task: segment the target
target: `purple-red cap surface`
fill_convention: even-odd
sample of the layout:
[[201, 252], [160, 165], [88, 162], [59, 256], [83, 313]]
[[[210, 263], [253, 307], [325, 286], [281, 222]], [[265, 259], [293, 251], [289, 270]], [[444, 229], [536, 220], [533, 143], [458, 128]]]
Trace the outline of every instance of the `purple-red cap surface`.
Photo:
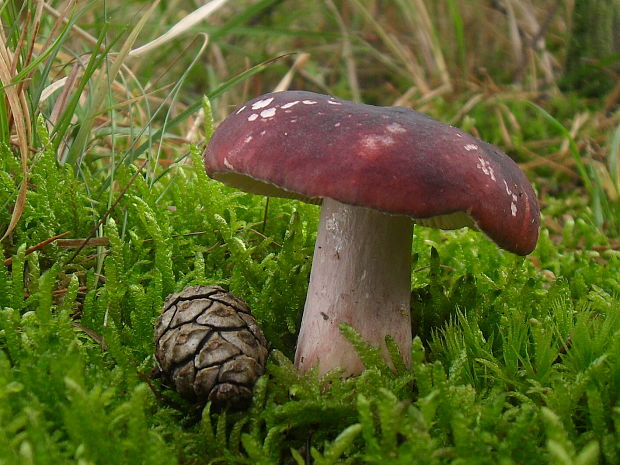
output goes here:
[[459, 129], [437, 121], [421, 113], [402, 107], [381, 107], [356, 103], [305, 91], [285, 91], [263, 95], [239, 107], [218, 126], [204, 154], [206, 171], [212, 177], [232, 186], [254, 193], [316, 201], [326, 197], [348, 204], [367, 207], [389, 213], [407, 215], [415, 219], [459, 217], [453, 213], [466, 213], [480, 229], [500, 246], [516, 254], [525, 255], [535, 248], [539, 227], [539, 206], [531, 185], [516, 163], [497, 148]]

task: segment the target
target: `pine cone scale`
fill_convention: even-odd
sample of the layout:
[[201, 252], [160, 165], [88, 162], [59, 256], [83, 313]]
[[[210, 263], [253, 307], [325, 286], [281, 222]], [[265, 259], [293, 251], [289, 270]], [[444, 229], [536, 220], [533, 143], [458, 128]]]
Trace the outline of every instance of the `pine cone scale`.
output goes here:
[[195, 357], [195, 364], [197, 368], [204, 368], [209, 366], [222, 364], [227, 360], [241, 353], [241, 351], [234, 345], [224, 339], [219, 333], [215, 333], [197, 353]]
[[176, 305], [176, 309], [175, 314], [170, 323], [168, 328], [174, 328], [190, 322], [194, 322], [195, 320], [212, 306], [213, 302], [207, 299], [199, 299], [195, 300], [185, 300]]
[[221, 371], [220, 381], [225, 382], [234, 383], [246, 386], [251, 383], [253, 379], [256, 379], [262, 371], [261, 366], [256, 362], [258, 361], [246, 356], [242, 355], [234, 359], [228, 361], [223, 364]]
[[196, 322], [200, 324], [206, 325], [221, 329], [237, 329], [245, 327], [247, 325], [244, 321], [237, 313], [234, 308], [225, 305], [220, 302], [215, 301], [209, 309], [196, 318]]

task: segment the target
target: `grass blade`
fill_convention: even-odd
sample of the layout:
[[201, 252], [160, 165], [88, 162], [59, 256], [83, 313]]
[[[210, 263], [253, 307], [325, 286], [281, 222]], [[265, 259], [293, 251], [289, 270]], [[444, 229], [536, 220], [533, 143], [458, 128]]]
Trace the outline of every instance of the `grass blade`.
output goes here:
[[88, 113], [81, 125], [78, 134], [67, 155], [66, 161], [75, 165], [80, 158], [90, 136], [96, 115], [101, 111], [108, 88], [105, 84], [106, 80], [110, 82], [114, 81], [138, 36], [142, 29], [149, 19], [155, 9], [159, 5], [159, 0], [156, 0], [143, 14], [136, 25], [131, 31], [114, 60], [108, 72], [101, 74], [94, 86], [94, 92]]
[[207, 18], [216, 11], [227, 3], [229, 0], [212, 0], [206, 4], [186, 16], [165, 33], [152, 41], [129, 52], [128, 56], [133, 58], [142, 56], [176, 37]]

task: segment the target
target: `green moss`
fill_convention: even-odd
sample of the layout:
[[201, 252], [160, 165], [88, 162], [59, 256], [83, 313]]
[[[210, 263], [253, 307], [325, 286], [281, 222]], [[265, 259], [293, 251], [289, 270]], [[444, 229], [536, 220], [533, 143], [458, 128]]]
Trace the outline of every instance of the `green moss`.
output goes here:
[[[442, 232], [416, 227], [412, 306], [415, 338], [412, 348], [413, 366], [408, 370], [394, 351], [396, 374], [349, 327], [343, 329], [369, 367], [359, 378], [340, 380], [337, 373], [320, 380], [313, 371], [301, 377], [290, 363], [306, 287], [316, 224], [316, 208], [286, 201], [271, 201], [263, 234], [259, 230], [265, 207], [262, 199], [223, 188], [197, 171], [181, 165], [170, 170], [147, 193], [142, 182], [135, 183], [101, 232], [111, 244], [99, 251], [103, 275], [97, 275], [91, 248], [81, 252], [71, 265], [66, 262], [73, 252], [52, 246], [25, 258], [27, 243], [16, 251], [10, 271], [4, 268], [3, 305], [0, 312], [1, 418], [9, 419], [0, 430], [6, 463], [15, 463], [29, 456], [62, 464], [81, 459], [95, 463], [176, 463], [202, 463], [206, 457], [217, 463], [299, 463], [308, 453], [316, 463], [410, 463], [422, 457], [426, 463], [533, 463], [570, 457], [578, 463], [611, 463], [619, 454], [617, 429], [620, 386], [620, 281], [620, 258], [618, 252], [591, 249], [605, 238], [585, 220], [564, 223], [571, 230], [557, 239], [544, 230], [538, 248], [529, 260], [499, 250], [479, 233], [468, 231]], [[166, 294], [191, 283], [221, 283], [249, 302], [273, 348], [267, 375], [261, 379], [249, 414], [204, 411], [199, 422], [191, 408], [178, 412], [161, 403], [158, 382], [143, 383], [152, 365], [152, 326]], [[35, 196], [29, 207], [33, 216], [47, 216], [50, 235], [75, 218], [72, 209], [55, 209]], [[55, 163], [48, 163], [46, 176], [34, 179], [61, 184], [74, 175]], [[62, 203], [65, 195], [90, 208], [88, 197], [59, 190], [54, 202]], [[30, 236], [31, 223], [21, 222], [15, 235], [39, 241], [40, 236]], [[54, 295], [61, 282], [67, 283], [63, 299]], [[88, 230], [89, 217], [84, 217], [79, 230]]]
[[[614, 160], [605, 159], [605, 138], [617, 124], [617, 115], [598, 111], [602, 103], [554, 93], [552, 83], [533, 96], [518, 86], [538, 88], [544, 50], [526, 46], [528, 61], [515, 88], [512, 44], [505, 40], [510, 11], [498, 11], [495, 2], [426, 2], [432, 24], [426, 24], [405, 1], [384, 14], [376, 2], [350, 2], [334, 9], [304, 4], [304, 16], [289, 2], [265, 1], [230, 3], [226, 22], [213, 17], [193, 31], [209, 31], [211, 48], [200, 59], [187, 40], [166, 43], [146, 59], [123, 63], [140, 70], [134, 80], [124, 67], [110, 88], [92, 90], [104, 63], [118, 58], [128, 18], [134, 18], [144, 4], [132, 1], [79, 11], [70, 21], [88, 20], [101, 48], [72, 40], [72, 29], [61, 27], [49, 50], [33, 47], [33, 65], [0, 90], [0, 224], [8, 225], [21, 182], [27, 182], [28, 200], [15, 230], [3, 242], [4, 259], [0, 266], [0, 464], [365, 464], [614, 464], [620, 461], [620, 258], [618, 247], [619, 203], [602, 174], [616, 175]], [[387, 105], [408, 94], [404, 101], [499, 145], [519, 162], [541, 164], [528, 172], [542, 196], [543, 226], [536, 251], [524, 259], [500, 250], [480, 233], [466, 230], [443, 232], [416, 226], [413, 244], [411, 368], [389, 340], [393, 369], [348, 326], [341, 329], [368, 367], [359, 377], [341, 380], [338, 371], [319, 378], [313, 369], [302, 377], [291, 363], [306, 292], [318, 219], [318, 207], [298, 202], [250, 196], [212, 181], [202, 168], [200, 136], [188, 137], [200, 123], [191, 119], [203, 103], [205, 137], [231, 108], [249, 96], [273, 89], [290, 67], [291, 56], [270, 65], [266, 61], [284, 50], [311, 51], [311, 58], [294, 72], [291, 87], [328, 92], [345, 97], [360, 92], [366, 102]], [[154, 365], [152, 331], [166, 295], [194, 284], [220, 284], [249, 303], [271, 346], [266, 375], [259, 379], [249, 411], [197, 410], [149, 376]], [[23, 19], [36, 18], [35, 2], [9, 1], [0, 10], [10, 51], [20, 49], [18, 68], [28, 60], [29, 37], [36, 29]], [[22, 172], [6, 90], [23, 85], [32, 117], [27, 179]], [[73, 69], [63, 53], [78, 59], [93, 55], [62, 103], [60, 88], [41, 102], [42, 91]], [[194, 6], [191, 2], [161, 2], [149, 35], [158, 36]], [[55, 241], [42, 247], [43, 240], [70, 231], [69, 238], [97, 237], [102, 245], [75, 250]], [[564, 49], [563, 28], [550, 22], [549, 50]], [[35, 43], [45, 43], [53, 30], [53, 16], [44, 14]], [[438, 54], [445, 55], [453, 93], [440, 80]], [[352, 55], [343, 59], [340, 19], [346, 27]], [[92, 113], [92, 92], [101, 97], [102, 113]], [[599, 112], [583, 124], [575, 124], [584, 112]], [[160, 106], [161, 88], [174, 83]], [[411, 75], [412, 58], [419, 62], [419, 75]], [[199, 97], [209, 91], [214, 108]], [[470, 27], [493, 19], [493, 27]], [[520, 31], [532, 31], [515, 16]], [[557, 153], [569, 142], [563, 159]], [[351, 77], [359, 75], [357, 90]]]

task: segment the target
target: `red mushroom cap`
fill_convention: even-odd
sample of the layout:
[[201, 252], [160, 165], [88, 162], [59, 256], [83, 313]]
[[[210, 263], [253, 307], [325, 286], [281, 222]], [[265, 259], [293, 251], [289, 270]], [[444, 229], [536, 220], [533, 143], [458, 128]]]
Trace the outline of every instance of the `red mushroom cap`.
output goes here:
[[[252, 193], [294, 198], [317, 202], [326, 197], [348, 204], [367, 207], [394, 214], [408, 215], [422, 223], [434, 224], [423, 219], [441, 217], [436, 226], [450, 228], [474, 224], [500, 246], [516, 254], [525, 255], [533, 250], [537, 241], [539, 226], [539, 206], [532, 187], [516, 163], [497, 148], [459, 129], [437, 121], [419, 112], [401, 107], [381, 107], [356, 103], [305, 91], [286, 91], [263, 95], [241, 106], [218, 126], [204, 154], [206, 171], [212, 177], [225, 183]], [[469, 223], [460, 218], [472, 217]]]

